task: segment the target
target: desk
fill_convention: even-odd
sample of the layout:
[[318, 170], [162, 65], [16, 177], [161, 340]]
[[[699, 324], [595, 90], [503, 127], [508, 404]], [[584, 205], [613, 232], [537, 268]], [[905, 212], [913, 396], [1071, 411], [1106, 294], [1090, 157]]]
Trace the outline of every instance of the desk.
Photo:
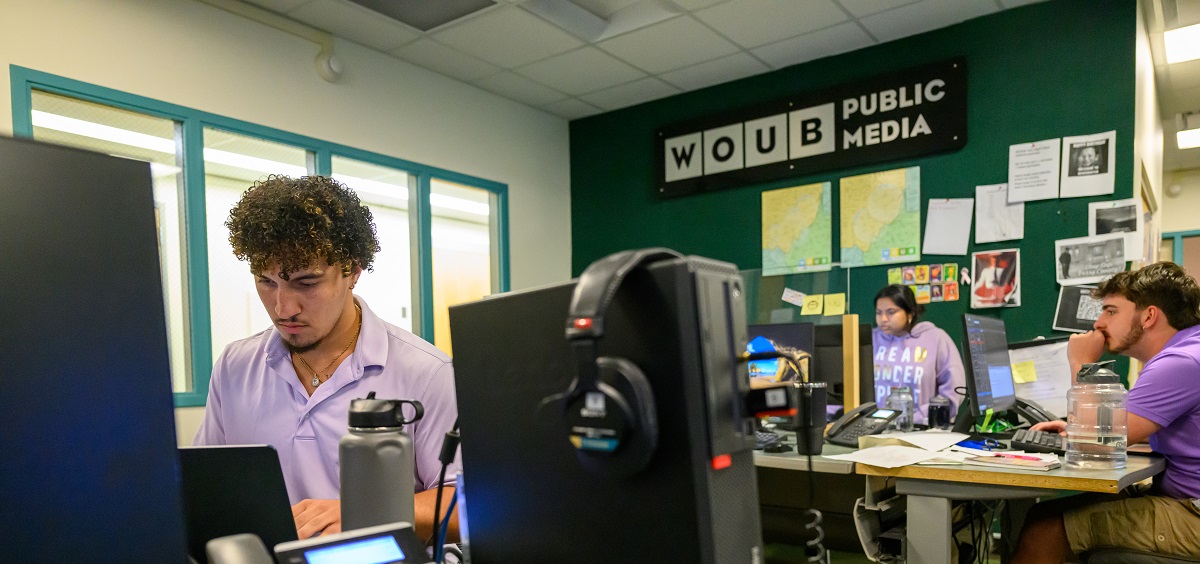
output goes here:
[[[824, 444], [821, 455], [816, 455], [812, 457], [813, 470], [818, 473], [824, 473], [850, 475], [855, 473], [856, 463], [848, 461], [829, 459], [824, 455], [848, 454], [858, 449], [829, 444]], [[790, 470], [809, 471], [808, 458], [803, 455], [798, 455], [795, 451], [783, 453], [767, 453], [755, 450], [754, 455], [755, 466]], [[795, 442], [794, 436], [788, 440], [794, 448]]]
[[896, 494], [907, 495], [907, 562], [914, 564], [950, 563], [951, 554], [951, 500], [994, 500], [1044, 497], [1057, 490], [1115, 493], [1128, 486], [1162, 472], [1167, 464], [1162, 457], [1129, 456], [1126, 468], [1119, 470], [1080, 470], [1063, 467], [1050, 471], [1018, 470], [966, 465], [916, 465], [890, 469], [858, 464], [856, 470], [859, 475], [895, 478]]

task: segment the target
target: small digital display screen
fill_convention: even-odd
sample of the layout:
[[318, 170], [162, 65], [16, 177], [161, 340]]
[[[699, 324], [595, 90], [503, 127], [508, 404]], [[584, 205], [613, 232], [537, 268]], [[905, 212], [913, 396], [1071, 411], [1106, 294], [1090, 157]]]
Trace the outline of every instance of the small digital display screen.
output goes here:
[[308, 551], [304, 554], [307, 564], [384, 564], [403, 561], [405, 557], [393, 536], [387, 536], [360, 540], [329, 547], [323, 547]]
[[871, 416], [873, 418], [879, 418], [881, 419], [890, 417], [896, 411], [887, 409], [879, 409], [874, 412]]

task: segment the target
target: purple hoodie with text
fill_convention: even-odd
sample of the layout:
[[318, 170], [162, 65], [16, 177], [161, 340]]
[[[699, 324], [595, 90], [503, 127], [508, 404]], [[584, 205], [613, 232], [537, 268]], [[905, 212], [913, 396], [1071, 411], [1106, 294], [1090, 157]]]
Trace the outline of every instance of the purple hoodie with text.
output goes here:
[[965, 370], [959, 351], [947, 333], [929, 322], [920, 322], [913, 326], [910, 332], [901, 337], [893, 336], [875, 328], [872, 335], [875, 395], [877, 405], [883, 407], [893, 386], [907, 386], [912, 387], [916, 409], [914, 423], [927, 424], [929, 400], [940, 393], [951, 401], [951, 418], [956, 414], [961, 395], [954, 392], [954, 388], [965, 386]]

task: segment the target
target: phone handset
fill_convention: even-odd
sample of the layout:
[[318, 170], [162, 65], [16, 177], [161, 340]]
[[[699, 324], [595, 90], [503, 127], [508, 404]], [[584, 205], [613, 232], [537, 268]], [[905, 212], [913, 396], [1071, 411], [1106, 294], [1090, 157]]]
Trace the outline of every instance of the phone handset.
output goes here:
[[836, 435], [855, 420], [876, 410], [876, 404], [872, 402], [866, 402], [858, 406], [845, 414], [830, 426], [827, 432], [827, 436], [832, 436]]

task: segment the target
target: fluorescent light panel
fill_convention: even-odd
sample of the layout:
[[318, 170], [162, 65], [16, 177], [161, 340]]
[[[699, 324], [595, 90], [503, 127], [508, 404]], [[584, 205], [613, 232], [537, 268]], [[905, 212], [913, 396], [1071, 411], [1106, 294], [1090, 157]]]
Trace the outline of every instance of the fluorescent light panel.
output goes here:
[[1170, 64], [1188, 61], [1200, 58], [1200, 24], [1188, 26], [1164, 32], [1164, 40], [1167, 62]]
[[1200, 129], [1192, 129], [1176, 132], [1178, 149], [1188, 149], [1200, 147]]
[[[41, 111], [32, 110], [32, 121], [35, 126], [110, 142], [173, 155], [176, 153], [174, 140], [154, 136]], [[306, 168], [251, 156], [206, 147], [203, 152], [206, 161], [263, 173], [284, 174], [292, 176], [303, 176], [309, 174]], [[407, 191], [402, 187], [361, 178], [335, 174], [334, 178], [346, 184], [356, 190], [390, 199], [407, 200]], [[485, 216], [490, 214], [489, 204], [436, 194], [430, 194], [430, 206]]]

